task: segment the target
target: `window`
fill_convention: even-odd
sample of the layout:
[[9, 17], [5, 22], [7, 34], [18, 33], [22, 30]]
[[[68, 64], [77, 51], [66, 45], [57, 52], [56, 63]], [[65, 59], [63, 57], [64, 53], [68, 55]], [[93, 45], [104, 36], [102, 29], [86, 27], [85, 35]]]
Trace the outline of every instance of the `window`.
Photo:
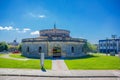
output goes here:
[[99, 45], [102, 47], [102, 44]]
[[27, 47], [27, 52], [29, 52], [29, 47]]
[[112, 48], [112, 43], [110, 45]]
[[71, 52], [74, 53], [74, 47], [71, 47]]
[[39, 53], [43, 52], [42, 51], [42, 47], [39, 47]]

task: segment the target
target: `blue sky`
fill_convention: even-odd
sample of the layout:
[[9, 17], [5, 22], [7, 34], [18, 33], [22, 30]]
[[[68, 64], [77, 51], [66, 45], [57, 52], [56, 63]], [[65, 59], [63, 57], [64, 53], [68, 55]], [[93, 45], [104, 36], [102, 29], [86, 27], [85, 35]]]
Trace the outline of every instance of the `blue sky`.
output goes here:
[[88, 40], [89, 42], [93, 43], [97, 43], [99, 39], [105, 39], [106, 37], [110, 38], [113, 33], [119, 37], [120, 35], [120, 0], [0, 0], [0, 41], [12, 42], [15, 39], [17, 39], [17, 41], [21, 42], [21, 39], [26, 38], [31, 38], [38, 37], [38, 31], [44, 29], [52, 29], [55, 22], [57, 27], [57, 28], [70, 30], [71, 32], [71, 36], [76, 38], [84, 38]]

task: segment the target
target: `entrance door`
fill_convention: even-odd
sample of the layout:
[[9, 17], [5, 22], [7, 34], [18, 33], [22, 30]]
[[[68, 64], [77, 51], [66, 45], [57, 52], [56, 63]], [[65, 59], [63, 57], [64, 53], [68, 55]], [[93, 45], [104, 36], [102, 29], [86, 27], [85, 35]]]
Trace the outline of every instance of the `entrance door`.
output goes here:
[[53, 50], [53, 57], [61, 57], [61, 48], [59, 47], [54, 47]]

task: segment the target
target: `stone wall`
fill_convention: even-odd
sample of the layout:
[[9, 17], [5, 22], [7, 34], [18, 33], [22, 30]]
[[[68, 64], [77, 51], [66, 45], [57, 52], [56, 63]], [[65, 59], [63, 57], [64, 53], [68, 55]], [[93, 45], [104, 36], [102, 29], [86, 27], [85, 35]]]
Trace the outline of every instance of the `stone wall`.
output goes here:
[[[24, 44], [23, 42], [22, 49], [22, 54], [27, 57], [31, 57], [38, 58], [40, 57], [39, 51], [39, 47], [43, 48], [41, 50], [43, 51], [40, 51], [45, 53], [45, 56], [47, 56], [47, 46], [46, 42], [25, 42]], [[29, 48], [29, 53], [27, 50], [28, 46]]]
[[[47, 42], [24, 42], [22, 46], [22, 54], [27, 57], [39, 58], [40, 56], [39, 51], [39, 47], [43, 48], [41, 50], [41, 52], [45, 53], [45, 57], [53, 57], [53, 52], [52, 51], [54, 47], [60, 47], [61, 49], [61, 57], [75, 57], [82, 56], [83, 55], [82, 50], [83, 43], [81, 42], [57, 42], [59, 41], [53, 42], [49, 42], [45, 41]], [[74, 48], [74, 52], [72, 52], [72, 48], [71, 50], [72, 46]], [[29, 46], [29, 52], [27, 49]]]

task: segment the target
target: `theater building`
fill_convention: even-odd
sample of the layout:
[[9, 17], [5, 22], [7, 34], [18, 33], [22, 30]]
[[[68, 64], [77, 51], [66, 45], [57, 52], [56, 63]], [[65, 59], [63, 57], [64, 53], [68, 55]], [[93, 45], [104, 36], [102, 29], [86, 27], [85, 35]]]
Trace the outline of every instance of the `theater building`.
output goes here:
[[64, 57], [62, 58], [69, 57], [78, 57], [83, 56], [85, 55], [82, 50], [83, 46], [84, 45], [86, 41], [85, 39], [77, 38], [72, 38], [70, 35], [70, 31], [62, 29], [56, 29], [55, 25], [53, 29], [49, 29], [41, 30], [39, 31], [40, 35], [39, 37], [35, 38], [30, 38], [22, 39], [22, 55], [27, 56], [25, 57], [39, 58], [41, 53], [44, 53], [46, 58], [51, 57], [49, 58], [58, 57]]

